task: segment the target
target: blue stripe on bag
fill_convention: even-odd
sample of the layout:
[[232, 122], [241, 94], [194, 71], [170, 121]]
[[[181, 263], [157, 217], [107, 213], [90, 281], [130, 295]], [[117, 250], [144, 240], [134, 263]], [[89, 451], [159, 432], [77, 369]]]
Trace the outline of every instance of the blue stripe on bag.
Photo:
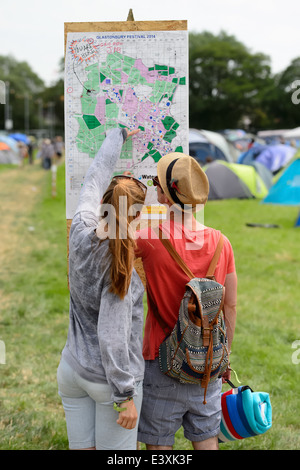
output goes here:
[[246, 437], [250, 437], [254, 434], [249, 434], [241, 419], [237, 405], [237, 399], [239, 395], [232, 394], [226, 397], [227, 407], [231, 422], [234, 429], [240, 436], [244, 438]]
[[242, 392], [237, 395], [237, 407], [240, 418], [246, 430], [248, 435], [244, 437], [252, 437], [256, 435], [254, 431], [250, 427], [245, 414], [243, 406]]

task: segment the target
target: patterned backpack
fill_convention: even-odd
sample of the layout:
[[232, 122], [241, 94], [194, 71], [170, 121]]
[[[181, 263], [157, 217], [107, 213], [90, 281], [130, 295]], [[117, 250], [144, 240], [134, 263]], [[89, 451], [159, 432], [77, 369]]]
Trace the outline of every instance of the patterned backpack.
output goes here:
[[[185, 264], [168, 239], [163, 239], [161, 229], [159, 238], [171, 255], [191, 280], [186, 285], [186, 290], [180, 305], [178, 319], [171, 334], [161, 343], [159, 350], [159, 358], [160, 368], [163, 373], [183, 383], [200, 384], [205, 390], [203, 403], [206, 403], [206, 393], [208, 384], [216, 380], [223, 375], [227, 368], [229, 363], [228, 347], [223, 307], [224, 303], [225, 290], [224, 286], [217, 282], [214, 277], [214, 272], [223, 247], [223, 237], [221, 236], [214, 255], [205, 278], [196, 278]], [[154, 313], [160, 324], [162, 320], [156, 307]]]

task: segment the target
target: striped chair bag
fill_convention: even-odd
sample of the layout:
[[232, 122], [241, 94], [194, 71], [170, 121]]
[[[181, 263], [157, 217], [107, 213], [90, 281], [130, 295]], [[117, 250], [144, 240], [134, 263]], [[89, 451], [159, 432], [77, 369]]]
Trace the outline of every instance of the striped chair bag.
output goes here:
[[272, 409], [269, 394], [264, 392], [255, 392], [248, 386], [235, 387], [230, 381], [227, 381], [232, 388], [228, 391], [223, 393], [221, 398], [222, 414], [219, 438], [219, 442], [227, 442], [263, 434], [271, 428], [272, 424]]

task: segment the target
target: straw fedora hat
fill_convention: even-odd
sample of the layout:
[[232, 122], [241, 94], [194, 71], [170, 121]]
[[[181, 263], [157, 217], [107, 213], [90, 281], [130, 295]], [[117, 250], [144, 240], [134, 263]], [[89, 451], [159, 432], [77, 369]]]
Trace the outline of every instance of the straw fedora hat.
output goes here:
[[183, 211], [185, 205], [194, 207], [198, 204], [204, 204], [207, 202], [209, 191], [209, 184], [207, 176], [200, 166], [194, 158], [179, 152], [175, 152], [166, 155], [161, 158], [157, 165], [157, 173], [160, 185], [166, 196], [171, 203], [178, 205]]

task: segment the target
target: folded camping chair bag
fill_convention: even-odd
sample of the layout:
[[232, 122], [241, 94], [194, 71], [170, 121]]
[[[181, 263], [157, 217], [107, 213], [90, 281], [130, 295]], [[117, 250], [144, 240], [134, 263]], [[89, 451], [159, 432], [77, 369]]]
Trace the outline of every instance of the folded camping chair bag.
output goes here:
[[235, 387], [230, 383], [233, 388], [228, 391], [223, 393], [221, 397], [222, 414], [219, 438], [219, 442], [226, 442], [256, 436], [265, 433], [272, 425], [272, 409], [269, 394], [262, 392], [255, 392], [248, 386]]

